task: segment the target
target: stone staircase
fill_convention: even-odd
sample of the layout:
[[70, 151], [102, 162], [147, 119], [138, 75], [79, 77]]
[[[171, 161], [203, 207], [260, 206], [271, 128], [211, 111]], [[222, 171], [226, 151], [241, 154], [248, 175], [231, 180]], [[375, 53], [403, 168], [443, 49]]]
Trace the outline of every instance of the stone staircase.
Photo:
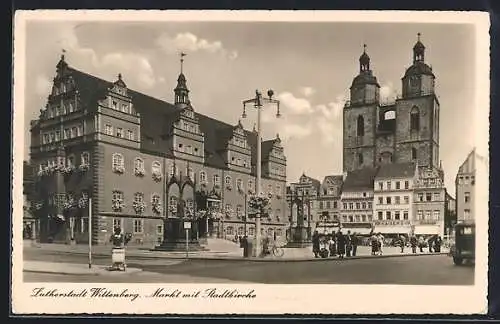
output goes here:
[[205, 246], [205, 248], [212, 252], [220, 252], [233, 253], [237, 253], [241, 254], [242, 253], [242, 249], [240, 247], [239, 243], [236, 243], [232, 241], [226, 239], [216, 238], [208, 238], [207, 240], [207, 244], [203, 246]]

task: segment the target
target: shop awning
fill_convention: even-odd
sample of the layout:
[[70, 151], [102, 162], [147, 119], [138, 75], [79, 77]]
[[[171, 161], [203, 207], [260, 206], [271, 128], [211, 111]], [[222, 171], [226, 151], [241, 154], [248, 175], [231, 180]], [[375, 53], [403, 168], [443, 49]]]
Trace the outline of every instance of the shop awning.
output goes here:
[[407, 234], [411, 232], [411, 227], [409, 226], [375, 226], [374, 233], [391, 234]]
[[440, 229], [439, 225], [424, 225], [420, 226], [415, 226], [415, 230], [414, 231], [415, 235], [431, 235], [429, 234], [435, 235], [439, 234], [439, 229]]
[[342, 229], [342, 233], [347, 234], [347, 231], [350, 231], [352, 235], [354, 233], [362, 235], [369, 235], [371, 232], [371, 228], [358, 228], [360, 227], [350, 228], [346, 226], [345, 225]]

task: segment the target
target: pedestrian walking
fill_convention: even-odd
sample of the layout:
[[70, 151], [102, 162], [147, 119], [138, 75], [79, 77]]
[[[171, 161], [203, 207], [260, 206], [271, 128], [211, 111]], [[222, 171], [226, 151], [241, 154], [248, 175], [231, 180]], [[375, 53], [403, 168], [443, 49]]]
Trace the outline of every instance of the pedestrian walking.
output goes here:
[[351, 256], [352, 248], [351, 234], [349, 230], [348, 229], [346, 236], [345, 235], [346, 243], [346, 257], [350, 257]]
[[330, 237], [329, 244], [330, 256], [332, 257], [337, 255], [337, 239], [335, 231], [333, 231]]
[[377, 236], [378, 242], [378, 249], [379, 255], [382, 255], [383, 253], [384, 237], [380, 232], [379, 232]]
[[372, 255], [376, 255], [378, 252], [378, 239], [376, 235], [372, 235], [370, 239], [371, 247], [371, 252]]
[[399, 239], [400, 249], [401, 247], [400, 253], [404, 253], [404, 249], [406, 244], [406, 240], [404, 236], [405, 235], [400, 235]]
[[440, 253], [441, 251], [442, 240], [440, 236], [438, 236], [434, 242], [434, 250], [436, 253]]
[[344, 258], [344, 256], [346, 252], [346, 239], [341, 230], [339, 230], [337, 237], [337, 246], [339, 258]]
[[312, 238], [313, 249], [313, 253], [315, 258], [318, 258], [318, 255], [320, 251], [320, 239], [318, 231], [316, 230], [313, 235]]
[[429, 237], [428, 244], [429, 253], [433, 253], [433, 249], [434, 239], [435, 239], [433, 235], [430, 239]]
[[416, 254], [417, 244], [418, 246], [418, 241], [415, 235], [412, 235], [410, 239], [410, 244], [412, 248], [412, 253]]
[[423, 237], [421, 236], [419, 236], [418, 243], [419, 248], [421, 253], [423, 252], [424, 245], [424, 241], [425, 242]]
[[354, 231], [351, 237], [352, 255], [352, 256], [356, 256], [357, 252], [357, 248], [359, 244], [359, 238], [355, 232]]

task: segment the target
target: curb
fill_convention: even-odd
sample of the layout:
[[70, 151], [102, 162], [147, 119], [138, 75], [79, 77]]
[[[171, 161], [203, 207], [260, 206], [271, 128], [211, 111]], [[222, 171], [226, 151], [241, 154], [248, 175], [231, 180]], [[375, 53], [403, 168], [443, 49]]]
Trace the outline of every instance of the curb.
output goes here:
[[[377, 255], [375, 256], [371, 255], [344, 257], [346, 258], [341, 259], [337, 257], [331, 258], [302, 258], [298, 259], [284, 258], [260, 258], [252, 257], [248, 258], [238, 257], [199, 256], [194, 255], [187, 258], [185, 256], [169, 255], [131, 255], [128, 257], [138, 260], [148, 260], [165, 258], [163, 259], [186, 260], [196, 260], [219, 261], [232, 261], [262, 262], [305, 262], [307, 261], [324, 262], [339, 260], [343, 261], [348, 260], [375, 259], [387, 258], [408, 257], [427, 256], [448, 255], [448, 252], [440, 252], [438, 253], [427, 253], [405, 254], [399, 254]], [[87, 255], [87, 252], [55, 251], [51, 251], [64, 254], [79, 255]], [[110, 254], [93, 253], [93, 257], [104, 257], [111, 258]]]
[[38, 270], [23, 269], [23, 272], [30, 273], [48, 274], [59, 275], [83, 276], [111, 276], [118, 275], [135, 274], [141, 272], [143, 272], [143, 270], [138, 268], [132, 268], [135, 270], [129, 272], [125, 271], [121, 272], [109, 272], [108, 274], [105, 269], [102, 273], [96, 272], [82, 273], [80, 272], [78, 273], [66, 271], [58, 271]]

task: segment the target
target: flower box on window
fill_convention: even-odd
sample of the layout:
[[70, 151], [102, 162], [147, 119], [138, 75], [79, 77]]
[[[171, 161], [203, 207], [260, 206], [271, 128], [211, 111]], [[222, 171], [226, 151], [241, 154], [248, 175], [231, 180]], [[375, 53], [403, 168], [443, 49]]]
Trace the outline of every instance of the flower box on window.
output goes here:
[[136, 167], [134, 169], [134, 173], [136, 176], [140, 176], [141, 177], [145, 175], [145, 171], [144, 168], [140, 168]]
[[155, 203], [152, 203], [152, 211], [156, 214], [161, 214], [162, 212], [162, 208], [161, 203], [157, 202], [153, 202]]
[[125, 205], [122, 199], [114, 199], [112, 202], [112, 207], [113, 211], [117, 212], [121, 212]]
[[123, 166], [119, 165], [115, 165], [115, 167], [114, 165], [112, 171], [119, 174], [123, 174], [125, 172], [125, 168]]
[[133, 209], [134, 209], [136, 213], [141, 214], [145, 211], [146, 206], [144, 202], [140, 201], [134, 201], [133, 204]]
[[80, 172], [84, 172], [88, 171], [90, 167], [88, 163], [84, 163], [79, 165], [79, 170]]
[[87, 207], [88, 203], [88, 199], [84, 197], [80, 197], [82, 198], [79, 198], [78, 203], [78, 207], [82, 209]]
[[157, 182], [161, 181], [162, 177], [162, 176], [161, 172], [153, 172], [152, 175], [153, 180]]
[[70, 175], [75, 169], [75, 167], [71, 165], [67, 166], [62, 169], [62, 172], [66, 175]]

